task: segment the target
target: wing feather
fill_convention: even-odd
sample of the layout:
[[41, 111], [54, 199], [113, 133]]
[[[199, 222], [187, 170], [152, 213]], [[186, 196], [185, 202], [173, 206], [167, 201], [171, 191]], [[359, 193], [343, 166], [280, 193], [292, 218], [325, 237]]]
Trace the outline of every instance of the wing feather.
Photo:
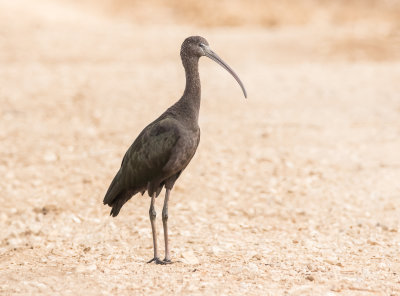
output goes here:
[[162, 172], [163, 167], [168, 161], [175, 145], [179, 138], [179, 130], [177, 126], [176, 121], [170, 118], [166, 118], [154, 122], [145, 128], [139, 135], [130, 147], [125, 154], [120, 168], [113, 180], [106, 194], [103, 203], [111, 205], [116, 197], [122, 192], [126, 190], [131, 190], [135, 193], [143, 190], [147, 184], [158, 177]]

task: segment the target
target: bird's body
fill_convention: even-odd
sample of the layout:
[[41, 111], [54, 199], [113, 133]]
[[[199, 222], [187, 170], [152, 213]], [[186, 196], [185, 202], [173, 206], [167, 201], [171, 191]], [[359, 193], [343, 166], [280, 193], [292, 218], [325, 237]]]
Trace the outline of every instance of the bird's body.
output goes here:
[[127, 201], [135, 194], [139, 192], [143, 193], [147, 190], [151, 197], [155, 192], [157, 197], [164, 186], [171, 190], [176, 180], [189, 163], [196, 151], [200, 140], [200, 130], [197, 124], [187, 124], [179, 120], [179, 113], [177, 114], [175, 110], [174, 105], [153, 122], [148, 125], [139, 135], [125, 154], [120, 168], [107, 192], [104, 203], [112, 207], [111, 216], [117, 216], [123, 204]]
[[[115, 217], [119, 214], [121, 208], [133, 195], [147, 191], [152, 200], [149, 212], [153, 235], [154, 257], [151, 261], [161, 264], [169, 263], [170, 259], [168, 243], [168, 233], [167, 228], [169, 195], [177, 179], [193, 157], [199, 144], [200, 138], [200, 131], [198, 123], [201, 93], [200, 80], [198, 69], [198, 61], [200, 57], [205, 55], [217, 62], [230, 72], [240, 84], [246, 97], [245, 90], [240, 80], [230, 67], [223, 62], [216, 54], [209, 49], [207, 41], [203, 37], [196, 36], [185, 39], [181, 48], [181, 56], [186, 76], [186, 86], [183, 96], [160, 116], [146, 127], [141, 132], [125, 154], [120, 168], [113, 180], [104, 198], [103, 203], [109, 205], [112, 209], [110, 214]], [[165, 185], [166, 195], [162, 214], [166, 255], [164, 261], [159, 260], [157, 248], [157, 237], [155, 221], [156, 213], [154, 209], [154, 201]]]

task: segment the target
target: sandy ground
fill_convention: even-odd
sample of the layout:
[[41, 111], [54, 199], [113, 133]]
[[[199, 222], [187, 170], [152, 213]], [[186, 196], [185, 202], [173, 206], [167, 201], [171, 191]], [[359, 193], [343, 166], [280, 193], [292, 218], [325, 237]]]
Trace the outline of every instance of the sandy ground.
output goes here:
[[[174, 25], [136, 25], [123, 19], [109, 18], [61, 2], [0, 0], [0, 190], [0, 295], [201, 295], [400, 295], [400, 63], [398, 58], [400, 38], [391, 28], [372, 25], [358, 28], [291, 27], [268, 30], [260, 28], [199, 28]], [[109, 208], [102, 205], [103, 196], [126, 150], [143, 127], [179, 98], [184, 87], [184, 75], [179, 56], [180, 44], [185, 37], [194, 34], [204, 35], [211, 45], [237, 72], [247, 87], [249, 98], [245, 101], [236, 82], [218, 65], [204, 58], [200, 63], [203, 90], [200, 120], [202, 139], [197, 154], [177, 183], [170, 201], [170, 240], [174, 265], [160, 266], [144, 263], [152, 257], [151, 229], [148, 217], [149, 197], [136, 197], [126, 204], [116, 219], [108, 217]], [[352, 38], [356, 35], [392, 36], [386, 45], [378, 39], [362, 39], [362, 47]], [[159, 235], [162, 256], [161, 201], [157, 200]]]

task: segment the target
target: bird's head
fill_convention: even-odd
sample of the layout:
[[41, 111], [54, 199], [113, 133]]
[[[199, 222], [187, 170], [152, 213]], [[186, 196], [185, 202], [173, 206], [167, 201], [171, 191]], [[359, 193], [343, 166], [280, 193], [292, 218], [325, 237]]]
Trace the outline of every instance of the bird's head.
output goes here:
[[186, 59], [192, 57], [200, 58], [201, 56], [205, 56], [215, 61], [229, 72], [235, 79], [239, 84], [243, 92], [245, 97], [247, 98], [247, 93], [245, 89], [243, 84], [237, 75], [230, 66], [223, 61], [215, 52], [211, 50], [208, 43], [206, 39], [200, 36], [192, 36], [187, 38], [186, 38], [182, 44], [181, 49], [181, 55], [182, 59]]
[[188, 56], [200, 57], [205, 55], [205, 53], [203, 49], [204, 47], [209, 45], [206, 39], [200, 36], [193, 36], [186, 38], [182, 44], [181, 49], [181, 55]]

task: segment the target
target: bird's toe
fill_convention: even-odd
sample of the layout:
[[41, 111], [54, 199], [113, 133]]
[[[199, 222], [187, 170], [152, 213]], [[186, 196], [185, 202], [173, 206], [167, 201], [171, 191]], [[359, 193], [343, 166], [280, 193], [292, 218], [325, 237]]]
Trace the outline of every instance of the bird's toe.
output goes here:
[[158, 264], [165, 265], [166, 263], [158, 258], [159, 257], [155, 257], [153, 258], [149, 261], [146, 263], [150, 263], [155, 262], [153, 263]]

